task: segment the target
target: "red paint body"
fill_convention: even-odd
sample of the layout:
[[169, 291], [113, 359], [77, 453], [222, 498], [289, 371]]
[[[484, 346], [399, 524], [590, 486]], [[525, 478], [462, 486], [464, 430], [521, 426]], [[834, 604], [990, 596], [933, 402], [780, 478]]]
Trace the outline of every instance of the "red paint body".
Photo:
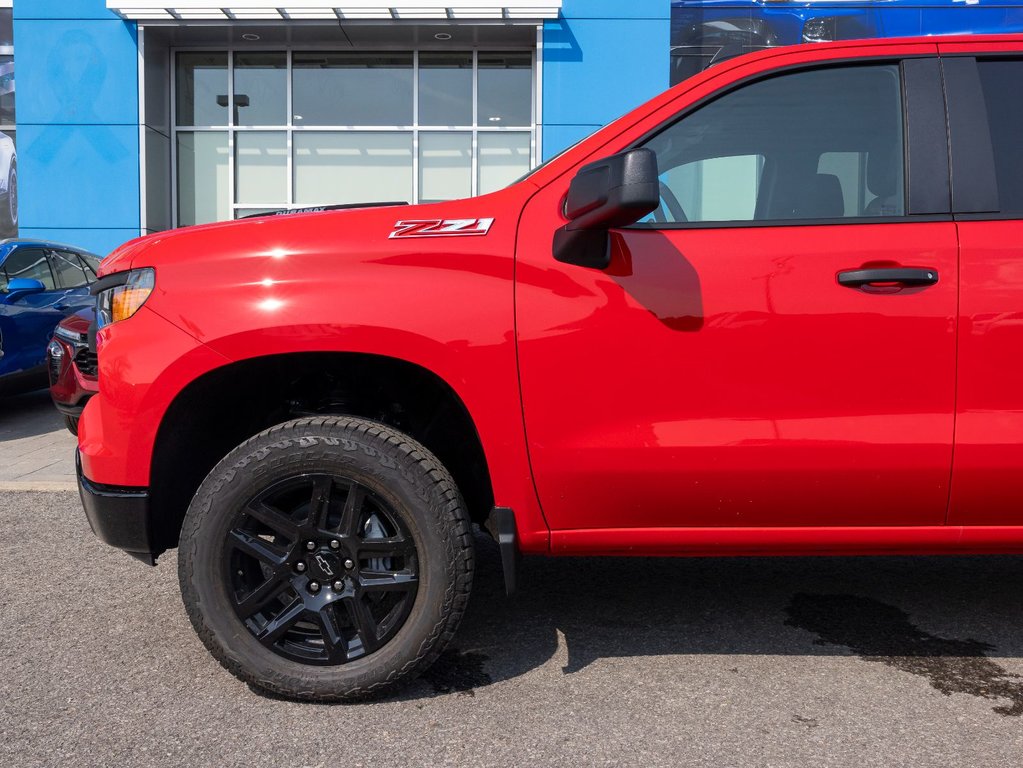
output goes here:
[[[79, 430], [84, 474], [93, 482], [123, 487], [148, 485], [156, 430], [173, 399], [194, 379], [231, 362], [279, 353], [326, 351], [373, 353], [411, 362], [438, 375], [465, 404], [483, 444], [497, 505], [514, 509], [523, 551], [556, 554], [789, 554], [1023, 551], [1023, 338], [1023, 262], [1018, 251], [1023, 221], [943, 221], [612, 231], [612, 264], [604, 271], [557, 263], [550, 250], [570, 181], [584, 164], [621, 151], [689, 105], [741, 79], [792, 65], [868, 56], [936, 55], [934, 39], [842, 43], [768, 51], [727, 62], [689, 80], [607, 127], [511, 188], [481, 198], [408, 208], [374, 208], [266, 218], [162, 233], [128, 243], [103, 262], [103, 275], [151, 265], [156, 271], [156, 290], [136, 316], [102, 329], [98, 339], [101, 391], [87, 406]], [[942, 277], [935, 286], [888, 295], [841, 288], [835, 274], [877, 262], [936, 268]], [[416, 236], [398, 223], [468, 220], [471, 236]], [[1023, 49], [1023, 38], [950, 40], [948, 50]]]

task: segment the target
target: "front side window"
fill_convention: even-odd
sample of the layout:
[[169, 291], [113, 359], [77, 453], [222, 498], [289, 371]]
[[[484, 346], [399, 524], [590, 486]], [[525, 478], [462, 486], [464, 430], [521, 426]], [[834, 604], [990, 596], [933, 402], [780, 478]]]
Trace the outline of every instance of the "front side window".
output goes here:
[[19, 249], [12, 253], [3, 263], [3, 290], [6, 290], [10, 280], [21, 278], [26, 279], [35, 279], [42, 283], [46, 290], [56, 290], [56, 285], [44, 251], [37, 249]]
[[898, 65], [869, 65], [831, 68], [782, 74], [740, 87], [687, 115], [645, 143], [657, 154], [661, 186], [661, 206], [643, 221], [650, 226], [695, 223], [727, 223], [783, 222], [904, 216], [903, 124], [900, 79]]

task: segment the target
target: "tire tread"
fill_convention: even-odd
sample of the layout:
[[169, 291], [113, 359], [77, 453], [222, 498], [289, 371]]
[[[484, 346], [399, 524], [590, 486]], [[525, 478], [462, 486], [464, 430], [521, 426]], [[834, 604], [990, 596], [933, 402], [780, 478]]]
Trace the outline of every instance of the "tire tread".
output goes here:
[[[379, 422], [346, 416], [319, 416], [298, 419], [273, 426], [245, 441], [215, 467], [201, 485], [188, 510], [181, 531], [179, 559], [179, 578], [185, 607], [192, 625], [205, 646], [223, 667], [242, 680], [279, 695], [321, 702], [362, 700], [390, 693], [413, 679], [435, 661], [452, 639], [467, 607], [475, 568], [474, 546], [469, 518], [460, 494], [450, 473], [429, 450], [409, 436]], [[342, 450], [360, 449], [369, 456], [368, 443], [382, 446], [376, 457], [385, 468], [400, 468], [424, 501], [436, 500], [428, 505], [440, 530], [451, 533], [445, 537], [445, 563], [448, 570], [448, 586], [445, 592], [440, 616], [412, 659], [377, 682], [330, 693], [313, 690], [296, 690], [297, 678], [282, 675], [260, 677], [253, 675], [236, 655], [219, 641], [204, 619], [201, 599], [196, 589], [194, 564], [200, 527], [216, 496], [252, 458], [249, 454], [254, 444], [274, 440], [266, 449], [285, 448], [290, 442], [310, 436], [299, 434], [305, 431], [348, 432], [357, 439], [348, 447], [340, 434]]]

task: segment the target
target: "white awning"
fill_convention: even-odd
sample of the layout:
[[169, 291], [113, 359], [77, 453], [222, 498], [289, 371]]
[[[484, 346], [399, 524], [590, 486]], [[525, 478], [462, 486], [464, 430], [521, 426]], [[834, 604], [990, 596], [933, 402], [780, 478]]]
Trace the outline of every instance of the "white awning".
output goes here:
[[503, 20], [524, 21], [557, 18], [563, 0], [349, 0], [299, 0], [289, 3], [278, 0], [236, 0], [225, 5], [209, 0], [107, 0], [107, 7], [127, 20], [158, 21], [218, 20], [222, 21], [309, 20], [359, 21], [370, 20], [410, 20], [414, 21], [445, 20]]

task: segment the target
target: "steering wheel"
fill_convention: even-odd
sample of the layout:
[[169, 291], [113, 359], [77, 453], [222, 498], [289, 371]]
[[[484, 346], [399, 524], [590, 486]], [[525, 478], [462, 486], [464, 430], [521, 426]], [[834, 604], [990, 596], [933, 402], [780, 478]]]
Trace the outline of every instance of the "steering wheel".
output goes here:
[[[682, 207], [677, 198], [668, 186], [663, 182], [659, 182], [659, 192], [663, 205], [672, 218], [672, 223], [687, 223], [688, 219]], [[657, 214], [661, 214], [661, 205], [655, 213], [655, 219], [657, 218]], [[667, 221], [663, 217], [661, 221]]]

